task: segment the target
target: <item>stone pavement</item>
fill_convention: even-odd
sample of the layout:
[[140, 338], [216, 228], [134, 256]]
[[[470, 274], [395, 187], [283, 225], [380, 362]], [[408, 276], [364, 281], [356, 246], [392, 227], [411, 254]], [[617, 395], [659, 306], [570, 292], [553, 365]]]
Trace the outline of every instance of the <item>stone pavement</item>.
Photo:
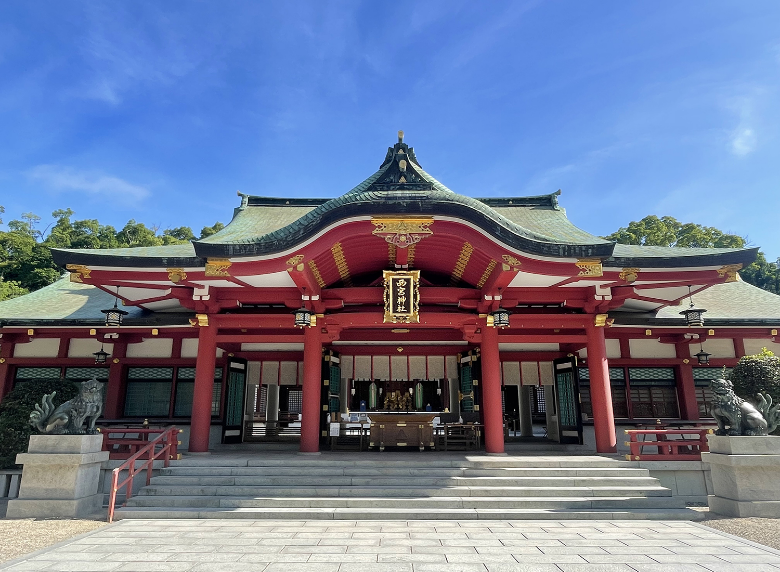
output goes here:
[[93, 571], [154, 571], [303, 572], [510, 572], [641, 572], [650, 571], [675, 572], [780, 572], [780, 552], [691, 522], [611, 521], [290, 521], [205, 519], [201, 520], [125, 520], [4, 564], [0, 570]]

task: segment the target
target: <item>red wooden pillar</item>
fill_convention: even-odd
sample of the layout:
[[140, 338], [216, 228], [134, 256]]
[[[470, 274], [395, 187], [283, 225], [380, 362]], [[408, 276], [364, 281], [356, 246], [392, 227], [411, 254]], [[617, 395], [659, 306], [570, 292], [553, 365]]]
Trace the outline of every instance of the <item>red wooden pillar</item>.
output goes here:
[[113, 345], [112, 356], [109, 371], [109, 377], [106, 389], [106, 409], [103, 416], [108, 419], [120, 419], [123, 415], [123, 404], [122, 371], [123, 365], [122, 360], [126, 357], [127, 347], [127, 342], [116, 340]]
[[214, 376], [216, 361], [216, 340], [217, 328], [213, 325], [200, 326], [193, 401], [189, 446], [189, 452], [209, 452], [209, 439], [212, 410]]
[[319, 451], [320, 410], [322, 364], [322, 344], [319, 327], [304, 327], [303, 385], [300, 451], [306, 453], [315, 453]]
[[676, 366], [676, 370], [678, 383], [678, 397], [680, 404], [680, 413], [682, 419], [691, 420], [699, 420], [699, 413], [695, 390], [695, 385], [690, 353], [690, 344], [675, 344], [676, 355], [679, 360], [688, 360], [688, 363], [681, 363]]
[[13, 356], [14, 343], [10, 337], [11, 336], [7, 336], [0, 341], [0, 402], [12, 389], [13, 380], [11, 377], [11, 368], [7, 360]]
[[498, 330], [494, 327], [482, 327], [482, 337], [480, 357], [481, 361], [482, 387], [482, 397], [484, 409], [483, 416], [485, 427], [485, 447], [487, 453], [499, 454], [504, 453], [503, 419], [501, 395], [501, 368], [498, 343]]
[[596, 445], [597, 453], [613, 453], [617, 452], [615, 426], [605, 340], [604, 328], [589, 323], [586, 329], [587, 337], [587, 355]]

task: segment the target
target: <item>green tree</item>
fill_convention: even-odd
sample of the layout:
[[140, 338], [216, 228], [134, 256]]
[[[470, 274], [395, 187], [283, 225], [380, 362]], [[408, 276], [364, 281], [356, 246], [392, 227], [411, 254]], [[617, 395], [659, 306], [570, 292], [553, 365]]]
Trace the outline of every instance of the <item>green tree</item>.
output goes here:
[[79, 394], [75, 384], [64, 380], [41, 380], [20, 382], [3, 400], [0, 404], [0, 469], [14, 468], [16, 455], [27, 450], [30, 435], [35, 432], [33, 428], [29, 423], [29, 413], [34, 410], [34, 405], [40, 403], [43, 395], [56, 391], [53, 402], [55, 407]]
[[[747, 244], [746, 238], [725, 232], [713, 227], [708, 227], [692, 223], [682, 223], [670, 216], [659, 217], [651, 215], [637, 221], [633, 221], [604, 238], [622, 244], [653, 246], [697, 248], [744, 248]], [[740, 275], [746, 282], [773, 293], [780, 294], [780, 258], [777, 264], [767, 262], [764, 254], [759, 252], [756, 261], [741, 271]]]
[[13, 281], [4, 281], [0, 278], [0, 301], [17, 297], [28, 293], [28, 290], [22, 287], [19, 282]]
[[775, 404], [780, 402], [780, 358], [764, 347], [759, 354], [742, 357], [732, 371], [729, 377], [734, 386], [735, 393], [747, 399], [754, 400], [759, 392], [769, 394]]
[[181, 226], [176, 228], [163, 230], [163, 237], [164, 244], [186, 244], [196, 239], [195, 235], [190, 227]]
[[216, 222], [212, 227], [205, 226], [203, 227], [200, 234], [200, 239], [213, 235], [225, 228], [224, 224], [220, 222]]

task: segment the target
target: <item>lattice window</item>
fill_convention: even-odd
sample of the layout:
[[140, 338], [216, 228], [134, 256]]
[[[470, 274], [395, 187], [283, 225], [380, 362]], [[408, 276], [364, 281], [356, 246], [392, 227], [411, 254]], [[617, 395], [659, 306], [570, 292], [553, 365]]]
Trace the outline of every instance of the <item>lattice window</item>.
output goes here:
[[713, 393], [709, 387], [696, 387], [695, 392], [698, 406], [699, 418], [713, 418], [712, 412], [713, 400], [714, 396]]
[[[614, 417], [619, 418], [629, 418], [628, 401], [626, 392], [625, 375], [624, 367], [610, 367], [609, 370], [613, 412]], [[582, 412], [592, 419], [593, 417], [593, 410], [590, 387], [589, 373], [587, 368], [578, 368], [578, 372], [580, 376], [580, 388], [581, 408]]]
[[725, 368], [725, 374], [724, 372], [724, 368], [710, 367], [693, 367], [693, 379], [697, 382], [696, 385], [708, 385], [710, 380], [719, 379], [724, 377], [728, 377], [731, 371], [731, 368]]
[[59, 380], [61, 375], [61, 367], [17, 367], [15, 375], [15, 382], [20, 382], [36, 380], [53, 381]]
[[98, 367], [71, 367], [66, 369], [65, 378], [69, 380], [82, 381], [86, 381], [94, 377], [100, 381], [107, 381], [109, 377], [109, 368], [105, 367], [100, 368]]
[[256, 411], [264, 418], [266, 417], [267, 413], [267, 396], [268, 390], [267, 385], [261, 385], [259, 393], [259, 399], [257, 403], [257, 407]]
[[546, 414], [546, 409], [544, 393], [544, 387], [532, 386], [532, 414], [537, 415]]
[[169, 413], [171, 386], [173, 382], [159, 381], [128, 381], [125, 404], [125, 416], [132, 417], [168, 417]]
[[647, 382], [656, 380], [666, 382], [675, 382], [674, 368], [670, 367], [633, 367], [629, 369], [629, 378], [632, 384], [632, 385], [637, 381]]
[[628, 368], [631, 391], [631, 405], [634, 418], [648, 417], [653, 418], [679, 418], [679, 408], [677, 398], [676, 381], [673, 367], [661, 367], [659, 368]]
[[[179, 367], [177, 371], [177, 376], [176, 393], [174, 403], [174, 411], [173, 415], [176, 417], [190, 417], [192, 412], [192, 407], [194, 392], [195, 367]], [[214, 374], [214, 383], [212, 393], [212, 401], [211, 416], [219, 416], [221, 403], [221, 382], [223, 371], [222, 367], [216, 367]]]
[[291, 413], [302, 413], [302, 391], [298, 390], [290, 389], [288, 395], [288, 411]]
[[173, 380], [173, 367], [130, 367], [128, 369], [127, 380]]

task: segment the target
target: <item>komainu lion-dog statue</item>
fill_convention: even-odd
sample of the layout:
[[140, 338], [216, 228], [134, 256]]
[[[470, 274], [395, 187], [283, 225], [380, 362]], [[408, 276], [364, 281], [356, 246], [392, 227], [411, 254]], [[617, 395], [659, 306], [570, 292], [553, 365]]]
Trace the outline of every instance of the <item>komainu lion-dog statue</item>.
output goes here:
[[720, 378], [711, 380], [710, 384], [713, 394], [713, 401], [712, 414], [718, 425], [715, 435], [746, 436], [758, 436], [767, 435], [775, 430], [780, 422], [780, 404], [772, 406], [772, 398], [769, 394], [757, 393], [758, 405], [756, 406], [734, 394], [732, 381]]
[[[30, 424], [43, 434], [94, 434], [98, 432], [95, 426], [96, 421], [103, 411], [103, 384], [94, 378], [80, 384], [78, 395], [55, 408], [52, 401], [57, 391], [43, 396], [41, 405], [35, 405], [35, 410], [30, 413]], [[87, 427], [83, 427], [86, 421]]]

